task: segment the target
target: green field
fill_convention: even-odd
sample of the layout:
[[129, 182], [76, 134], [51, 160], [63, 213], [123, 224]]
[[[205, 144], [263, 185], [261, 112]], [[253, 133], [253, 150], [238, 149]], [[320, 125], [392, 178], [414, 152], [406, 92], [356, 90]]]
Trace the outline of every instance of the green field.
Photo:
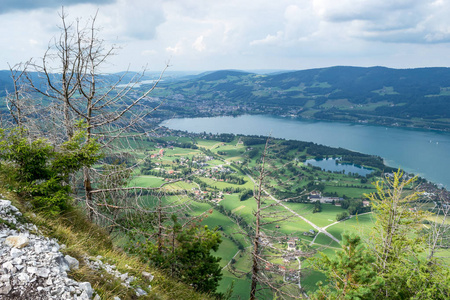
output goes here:
[[[164, 156], [151, 159], [161, 171], [159, 176], [141, 175], [139, 170], [134, 170], [135, 177], [128, 186], [157, 187], [164, 185], [163, 191], [174, 194], [163, 198], [164, 203], [180, 203], [189, 204], [184, 212], [186, 216], [198, 217], [197, 222], [212, 229], [216, 228], [222, 233], [222, 242], [214, 255], [220, 257], [220, 265], [223, 269], [223, 276], [218, 292], [224, 292], [234, 282], [234, 297], [248, 298], [250, 281], [245, 275], [238, 277], [230, 271], [231, 266], [241, 274], [250, 271], [250, 257], [251, 243], [244, 226], [253, 226], [257, 206], [254, 197], [239, 201], [239, 192], [230, 193], [230, 189], [253, 190], [254, 184], [246, 174], [250, 174], [256, 179], [255, 173], [264, 144], [256, 144], [249, 147], [242, 145], [237, 137], [229, 143], [213, 140], [183, 137], [167, 137], [166, 141], [188, 143], [195, 141], [199, 149], [171, 147], [165, 147]], [[357, 200], [374, 191], [371, 181], [380, 179], [375, 177], [366, 182], [355, 176], [339, 173], [332, 173], [305, 166], [299, 157], [312, 157], [306, 150], [298, 151], [292, 149], [283, 154], [268, 155], [267, 169], [272, 174], [265, 179], [265, 183], [271, 187], [267, 189], [276, 198], [281, 199], [302, 195], [306, 189], [312, 190], [319, 188], [325, 194]], [[264, 213], [269, 215], [263, 219], [266, 223], [261, 230], [264, 234], [278, 237], [279, 241], [273, 243], [274, 248], [287, 249], [286, 241], [293, 238], [297, 239], [297, 246], [305, 249], [317, 256], [320, 251], [331, 256], [341, 249], [340, 244], [323, 234], [303, 219], [264, 195], [262, 199], [262, 206], [268, 206]], [[314, 203], [283, 202], [284, 205], [318, 227], [324, 228], [340, 241], [344, 232], [355, 232], [367, 240], [375, 222], [372, 213], [354, 216], [341, 222], [336, 222], [336, 215], [346, 211], [339, 206], [323, 203], [321, 212], [313, 213]], [[315, 290], [317, 281], [325, 279], [324, 275], [310, 268], [314, 260], [302, 260], [301, 286], [308, 292]], [[143, 142], [140, 148], [146, 150], [138, 153], [140, 159], [159, 152], [161, 148], [155, 148], [156, 142]], [[221, 172], [241, 177], [246, 182], [240, 185], [217, 179]], [[325, 105], [346, 106], [346, 101], [329, 101]], [[283, 264], [283, 259], [273, 257], [270, 263]], [[258, 150], [260, 154], [250, 158], [248, 152]], [[273, 151], [281, 151], [283, 146], [275, 143]], [[207, 164], [200, 166], [192, 161], [197, 159]], [[274, 214], [282, 216], [282, 220], [277, 222]], [[432, 216], [428, 220], [435, 221], [440, 218]], [[147, 203], [151, 207], [154, 200], [148, 199]], [[228, 163], [240, 161], [234, 167]], [[316, 236], [310, 234], [311, 229], [315, 230]], [[291, 268], [298, 262], [290, 262]], [[159, 138], [158, 142], [163, 143], [164, 138]], [[170, 170], [172, 177], [166, 178]], [[220, 168], [230, 168], [231, 172]], [[176, 179], [177, 183], [167, 183]], [[240, 223], [234, 218], [241, 218]]]
[[233, 291], [233, 295], [239, 295], [243, 298], [241, 299], [245, 299], [250, 295], [250, 291], [251, 281], [248, 279], [244, 279], [238, 278], [227, 270], [228, 269], [224, 269], [223, 272], [223, 277], [218, 288], [218, 292], [225, 292], [232, 284], [233, 283], [234, 284]]
[[204, 182], [208, 185], [214, 187], [218, 187], [216, 188], [223, 189], [229, 187], [239, 188], [244, 189], [253, 189], [253, 184], [248, 178], [244, 179], [246, 180], [246, 183], [242, 185], [235, 184], [226, 182], [224, 182], [212, 179], [211, 178], [199, 177], [200, 180]]
[[313, 204], [293, 203], [288, 203], [288, 202], [284, 204], [296, 212], [305, 217], [312, 222], [320, 227], [324, 227], [335, 222], [336, 222], [336, 215], [345, 211], [341, 207], [328, 204], [322, 204], [322, 211], [318, 213], [313, 213]]
[[162, 185], [165, 182], [163, 178], [156, 177], [156, 176], [145, 175], [141, 175], [139, 176], [134, 178], [130, 181], [129, 186], [133, 186], [152, 187], [158, 187]]
[[202, 147], [209, 149], [211, 149], [220, 144], [220, 142], [214, 140], [210, 140], [198, 139], [195, 141], [197, 142], [197, 146]]
[[366, 215], [357, 216], [347, 220], [331, 226], [327, 228], [327, 231], [332, 234], [339, 239], [341, 239], [341, 234], [346, 231], [356, 233], [362, 236], [367, 236], [374, 225], [375, 220], [371, 214], [364, 214]]

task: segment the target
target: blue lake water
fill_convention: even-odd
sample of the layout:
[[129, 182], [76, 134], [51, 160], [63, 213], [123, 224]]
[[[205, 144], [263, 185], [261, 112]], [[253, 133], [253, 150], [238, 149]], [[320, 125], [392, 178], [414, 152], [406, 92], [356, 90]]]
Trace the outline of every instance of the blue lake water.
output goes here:
[[334, 147], [340, 147], [364, 153], [376, 155], [383, 157], [387, 165], [394, 167], [399, 167], [410, 173], [417, 174], [433, 182], [450, 188], [450, 133], [406, 128], [396, 128], [368, 125], [333, 122], [308, 121], [263, 115], [243, 115], [245, 116], [233, 117], [192, 118], [166, 120], [161, 124], [169, 128], [194, 132], [229, 133], [251, 135], [269, 135], [279, 138], [307, 141]]
[[320, 167], [321, 169], [325, 169], [326, 171], [339, 172], [343, 171], [347, 174], [352, 173], [356, 173], [362, 176], [369, 174], [374, 170], [362, 167], [357, 165], [351, 164], [340, 163], [339, 159], [335, 158], [328, 158], [326, 159], [310, 159], [305, 161], [305, 164], [310, 164], [314, 166]]

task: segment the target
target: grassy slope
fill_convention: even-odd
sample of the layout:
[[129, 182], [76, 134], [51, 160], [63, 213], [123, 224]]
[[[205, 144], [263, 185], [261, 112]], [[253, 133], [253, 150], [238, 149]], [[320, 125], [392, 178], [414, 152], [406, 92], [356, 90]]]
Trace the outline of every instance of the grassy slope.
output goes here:
[[[135, 292], [121, 285], [120, 281], [105, 272], [92, 270], [85, 265], [83, 258], [87, 256], [95, 257], [101, 254], [103, 261], [117, 266], [117, 270], [123, 273], [128, 273], [136, 277], [138, 285], [147, 290], [148, 294], [138, 299], [209, 299], [208, 295], [197, 293], [190, 287], [171, 278], [141, 262], [136, 258], [128, 255], [114, 245], [108, 234], [100, 228], [87, 220], [81, 211], [74, 209], [58, 217], [48, 217], [44, 215], [35, 213], [27, 209], [28, 205], [15, 194], [0, 188], [0, 192], [5, 199], [12, 200], [13, 204], [21, 210], [27, 221], [36, 224], [45, 236], [57, 239], [60, 244], [65, 244], [67, 248], [63, 252], [77, 258], [80, 262], [80, 269], [69, 274], [74, 279], [80, 281], [89, 281], [102, 299], [111, 299], [115, 296], [125, 299], [136, 299]], [[148, 271], [156, 277], [150, 282], [142, 276], [142, 271]], [[152, 289], [147, 289], [150, 284]]]

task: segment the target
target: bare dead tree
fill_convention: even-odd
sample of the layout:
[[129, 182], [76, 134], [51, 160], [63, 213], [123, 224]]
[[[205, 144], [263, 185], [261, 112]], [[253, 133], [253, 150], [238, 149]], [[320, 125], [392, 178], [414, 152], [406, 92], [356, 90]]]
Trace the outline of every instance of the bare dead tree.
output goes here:
[[438, 198], [433, 201], [435, 206], [434, 209], [435, 217], [434, 221], [429, 222], [429, 224], [425, 225], [427, 228], [427, 243], [428, 249], [427, 260], [430, 262], [437, 259], [441, 259], [445, 258], [441, 256], [442, 250], [447, 249], [450, 245], [450, 225], [448, 224], [450, 209], [450, 202], [447, 198], [449, 194], [448, 192], [443, 190], [438, 196]]
[[18, 64], [13, 66], [9, 65], [10, 74], [13, 90], [9, 92], [7, 89], [5, 100], [7, 109], [9, 112], [10, 118], [4, 122], [4, 127], [11, 127], [15, 126], [27, 129], [28, 133], [31, 135], [39, 136], [40, 130], [36, 130], [39, 122], [36, 120], [36, 116], [43, 112], [42, 106], [38, 99], [31, 96], [29, 88], [23, 84], [26, 74], [25, 70], [28, 68], [28, 62], [23, 64]]
[[8, 111], [9, 111], [14, 123], [19, 127], [22, 127], [24, 122], [23, 119], [25, 114], [24, 109], [25, 104], [23, 100], [24, 98], [28, 98], [24, 95], [24, 91], [20, 87], [20, 82], [21, 78], [24, 73], [23, 71], [18, 70], [17, 66], [13, 67], [9, 66], [12, 81], [14, 90], [11, 92], [7, 92], [6, 100], [6, 104]]
[[263, 183], [265, 176], [266, 176], [265, 167], [266, 152], [268, 145], [268, 139], [267, 141], [261, 159], [261, 165], [259, 175], [255, 189], [256, 193], [255, 197], [257, 207], [255, 213], [255, 232], [253, 242], [252, 258], [251, 277], [251, 282], [250, 299], [252, 300], [256, 299], [256, 291], [259, 280], [260, 270], [259, 262], [261, 258], [261, 249], [260, 245], [261, 241], [261, 207]]
[[[289, 299], [302, 298], [302, 292], [300, 284], [301, 268], [299, 257], [310, 256], [315, 252], [307, 246], [302, 250], [297, 250], [294, 252], [284, 249], [279, 246], [280, 241], [286, 242], [287, 236], [268, 229], [267, 226], [289, 219], [293, 216], [280, 205], [280, 201], [276, 201], [268, 197], [269, 194], [265, 188], [265, 184], [272, 172], [271, 168], [277, 168], [268, 163], [268, 155], [270, 148], [270, 139], [267, 139], [264, 148], [259, 166], [257, 178], [254, 181], [254, 197], [256, 204], [256, 208], [254, 212], [254, 221], [251, 239], [252, 246], [251, 255], [252, 262], [250, 271], [251, 277], [250, 299], [261, 299], [264, 295], [264, 290], [269, 290], [275, 295], [283, 299]], [[292, 277], [298, 280], [286, 280], [289, 275], [289, 264], [272, 263], [275, 260], [279, 260], [283, 259], [286, 261], [297, 256], [299, 267], [293, 272]]]
[[[143, 192], [138, 186], [134, 193], [129, 190], [120, 190], [125, 183], [124, 178], [143, 160], [133, 159], [130, 144], [147, 136], [150, 129], [146, 125], [149, 115], [161, 106], [162, 102], [151, 102], [149, 96], [160, 81], [168, 64], [149, 88], [139, 93], [135, 89], [144, 76], [146, 70], [132, 75], [130, 80], [125, 79], [130, 75], [126, 72], [114, 79], [101, 73], [109, 58], [116, 54], [117, 47], [113, 45], [109, 46], [99, 36], [99, 30], [96, 25], [97, 13], [83, 22], [80, 18], [71, 23], [63, 8], [61, 14], [60, 36], [52, 40], [41, 60], [31, 60], [22, 65], [22, 68], [11, 68], [15, 89], [9, 98], [9, 110], [16, 124], [31, 127], [56, 145], [60, 144], [71, 138], [77, 126], [82, 126], [86, 132], [86, 143], [95, 140], [101, 144], [101, 150], [110, 161], [103, 160], [101, 168], [84, 168], [82, 173], [84, 190], [84, 204], [90, 218], [102, 219], [102, 214], [107, 213], [103, 219], [113, 223], [123, 213], [124, 202], [131, 197], [139, 197]], [[26, 89], [35, 93], [26, 99], [41, 97], [44, 110], [39, 114], [25, 114], [21, 91]], [[122, 163], [121, 167], [108, 165], [115, 165], [117, 160]], [[36, 115], [43, 117], [44, 121], [40, 123]], [[117, 189], [113, 193], [113, 184]], [[123, 162], [129, 163], [126, 168]], [[115, 207], [118, 211], [113, 213]]]

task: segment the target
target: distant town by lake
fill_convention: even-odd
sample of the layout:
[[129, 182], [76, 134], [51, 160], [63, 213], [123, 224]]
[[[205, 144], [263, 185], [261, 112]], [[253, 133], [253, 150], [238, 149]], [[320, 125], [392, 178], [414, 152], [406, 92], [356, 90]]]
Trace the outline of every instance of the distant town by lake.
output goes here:
[[235, 117], [189, 118], [166, 120], [160, 124], [172, 129], [198, 133], [204, 132], [211, 133], [229, 133], [249, 135], [261, 135], [287, 139], [307, 141], [334, 147], [341, 147], [351, 150], [383, 157], [387, 165], [393, 167], [400, 167], [409, 173], [413, 173], [450, 189], [450, 133], [405, 128], [388, 127], [358, 124], [331, 122], [307, 121], [303, 120], [262, 115], [244, 115]]

